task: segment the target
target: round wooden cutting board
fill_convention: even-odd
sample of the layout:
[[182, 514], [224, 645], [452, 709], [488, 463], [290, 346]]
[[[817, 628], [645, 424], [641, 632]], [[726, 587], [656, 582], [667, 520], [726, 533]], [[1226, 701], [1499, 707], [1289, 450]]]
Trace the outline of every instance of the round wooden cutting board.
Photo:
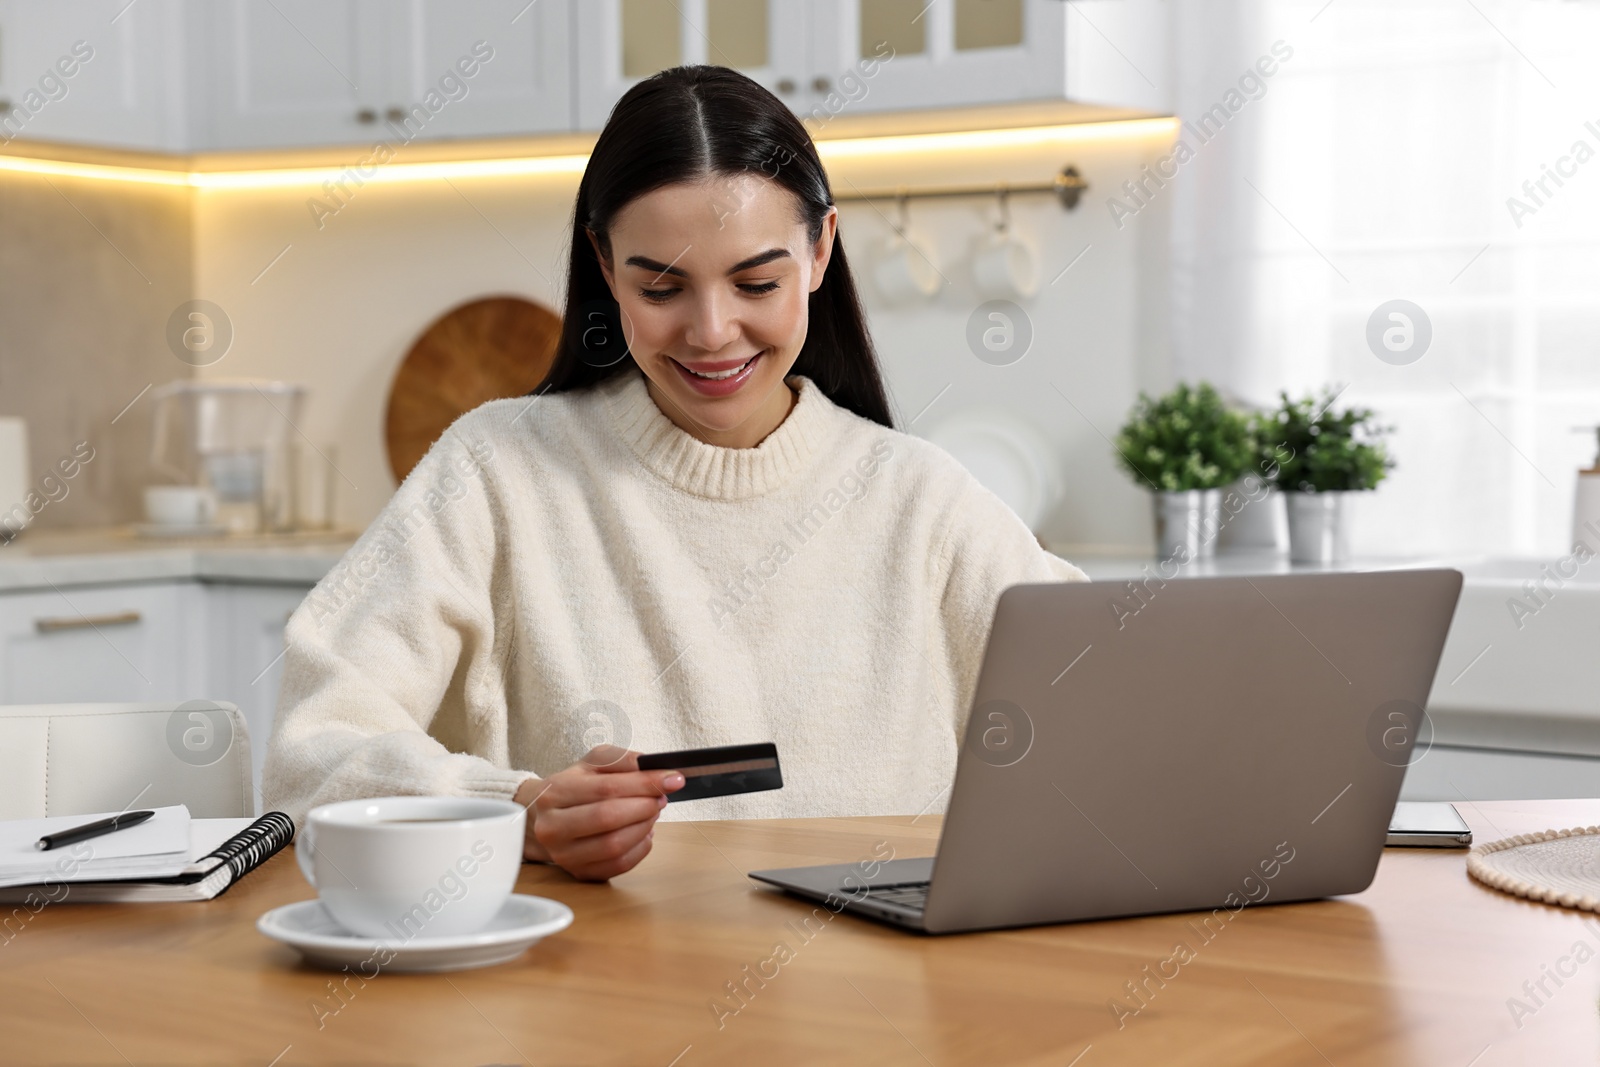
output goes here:
[[563, 322], [554, 311], [519, 297], [501, 296], [476, 300], [453, 309], [431, 324], [413, 345], [402, 362], [391, 387], [385, 419], [385, 442], [389, 464], [397, 482], [403, 480], [454, 419], [489, 400], [526, 395], [537, 387], [553, 363]]

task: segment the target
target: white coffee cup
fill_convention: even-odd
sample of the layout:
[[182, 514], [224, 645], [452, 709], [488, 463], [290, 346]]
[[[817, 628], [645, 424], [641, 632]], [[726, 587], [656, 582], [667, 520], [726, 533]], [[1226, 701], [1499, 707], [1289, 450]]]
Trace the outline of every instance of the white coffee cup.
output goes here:
[[936, 254], [932, 244], [924, 237], [910, 232], [891, 236], [882, 246], [873, 269], [873, 277], [877, 290], [890, 304], [908, 304], [926, 301], [939, 290], [942, 279], [932, 260]]
[[1038, 282], [1037, 258], [1032, 248], [1024, 241], [1008, 231], [999, 231], [980, 238], [974, 250], [971, 267], [976, 290], [982, 297], [998, 299], [1029, 298], [1037, 292]]
[[404, 796], [345, 801], [312, 808], [296, 841], [296, 856], [302, 871], [333, 919], [352, 933], [392, 943], [475, 933], [491, 923], [513, 890], [522, 860], [526, 809], [512, 801], [475, 798]]
[[144, 491], [145, 518], [152, 524], [171, 526], [199, 526], [215, 521], [218, 499], [211, 489], [201, 486], [149, 486]]

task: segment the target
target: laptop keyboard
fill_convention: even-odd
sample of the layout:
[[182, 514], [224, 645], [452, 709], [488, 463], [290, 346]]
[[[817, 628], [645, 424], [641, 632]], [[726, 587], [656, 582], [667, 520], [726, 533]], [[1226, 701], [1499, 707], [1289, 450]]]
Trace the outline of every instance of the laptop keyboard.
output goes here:
[[930, 882], [924, 881], [873, 887], [868, 895], [869, 899], [900, 905], [918, 911], [924, 910]]

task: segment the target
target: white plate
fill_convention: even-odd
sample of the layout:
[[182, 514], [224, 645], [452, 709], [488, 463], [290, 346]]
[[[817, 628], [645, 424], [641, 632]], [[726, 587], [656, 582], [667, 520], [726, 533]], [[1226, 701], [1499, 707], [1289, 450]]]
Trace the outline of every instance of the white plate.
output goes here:
[[259, 918], [256, 926], [263, 935], [298, 949], [308, 963], [337, 969], [346, 966], [364, 966], [392, 972], [439, 972], [484, 967], [512, 960], [541, 939], [566, 928], [573, 920], [573, 911], [561, 902], [527, 894], [512, 894], [490, 925], [478, 933], [448, 937], [417, 937], [408, 941], [371, 938], [350, 934], [330, 917], [318, 900], [303, 901], [273, 909]]
[[926, 438], [957, 459], [979, 482], [1006, 503], [1031, 529], [1036, 529], [1059, 499], [1059, 487], [1050, 445], [1018, 419], [1007, 413], [983, 410], [963, 411], [944, 421], [928, 433]]

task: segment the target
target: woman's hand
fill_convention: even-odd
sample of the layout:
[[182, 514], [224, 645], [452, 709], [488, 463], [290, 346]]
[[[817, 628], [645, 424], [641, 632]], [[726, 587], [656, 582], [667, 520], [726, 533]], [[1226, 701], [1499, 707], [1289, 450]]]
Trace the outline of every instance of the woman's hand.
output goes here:
[[677, 771], [640, 771], [636, 765], [639, 753], [605, 744], [590, 751], [577, 763], [545, 779], [527, 779], [513, 797], [528, 810], [524, 849], [524, 859], [555, 863], [580, 880], [603, 881], [634, 868], [651, 849], [654, 825], [669, 793], [684, 787], [684, 777]]

